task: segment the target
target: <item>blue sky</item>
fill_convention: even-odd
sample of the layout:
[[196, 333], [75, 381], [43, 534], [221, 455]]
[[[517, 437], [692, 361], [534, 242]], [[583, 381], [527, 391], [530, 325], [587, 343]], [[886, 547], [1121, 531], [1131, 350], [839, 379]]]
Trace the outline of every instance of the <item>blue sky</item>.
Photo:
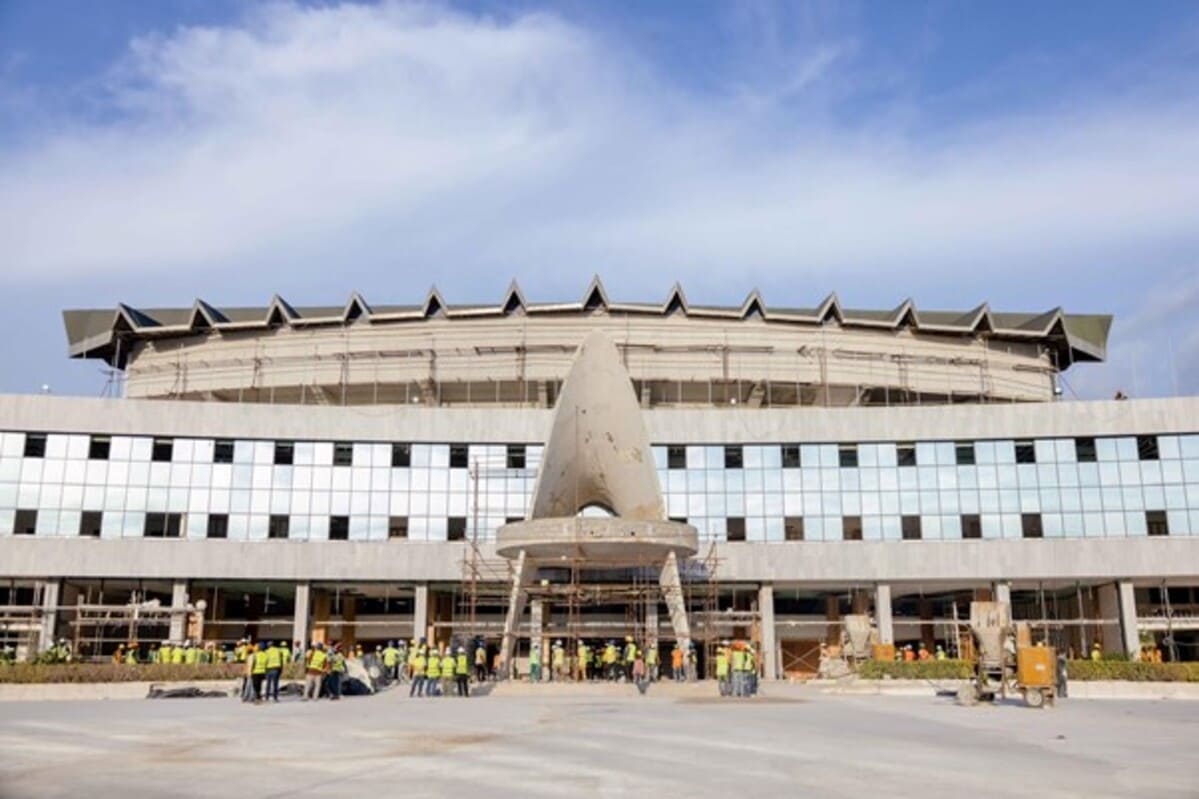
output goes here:
[[890, 308], [909, 296], [923, 308], [969, 308], [987, 299], [995, 309], [1114, 313], [1109, 364], [1074, 368], [1066, 377], [1078, 397], [1199, 393], [1199, 5], [1192, 2], [671, 3], [629, 2], [369, 4], [0, 0], [0, 288], [6, 308], [0, 391], [99, 394], [105, 383], [98, 363], [67, 361], [59, 311], [68, 307], [187, 305], [197, 296], [219, 305], [265, 304], [276, 291], [296, 304], [341, 304], [355, 289], [376, 303], [418, 302], [435, 282], [449, 302], [497, 301], [514, 276], [532, 300], [575, 298], [598, 272], [614, 299], [659, 299], [680, 279], [692, 301], [737, 304], [754, 286], [775, 306], [812, 305], [834, 290], [848, 306]]

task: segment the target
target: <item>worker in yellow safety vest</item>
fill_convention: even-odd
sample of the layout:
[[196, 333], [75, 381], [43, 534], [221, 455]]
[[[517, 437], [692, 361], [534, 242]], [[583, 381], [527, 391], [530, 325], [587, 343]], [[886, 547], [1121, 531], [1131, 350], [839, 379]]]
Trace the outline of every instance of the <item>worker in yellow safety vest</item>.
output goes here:
[[1090, 659], [1093, 661], [1100, 661], [1102, 658], [1102, 652], [1100, 643], [1097, 641], [1093, 643], [1090, 654]]
[[249, 660], [249, 665], [253, 692], [253, 700], [255, 704], [261, 703], [263, 696], [263, 685], [266, 675], [268, 658], [265, 644], [260, 644], [255, 650]]
[[607, 644], [603, 653], [604, 675], [607, 680], [616, 680], [616, 666], [618, 655], [615, 642], [610, 640]]
[[652, 682], [656, 682], [659, 676], [660, 667], [659, 658], [659, 652], [656, 644], [646, 648], [645, 660], [648, 679]]
[[580, 640], [577, 644], [576, 657], [575, 677], [576, 681], [585, 681], [587, 678], [591, 657], [589, 648], [585, 641]]
[[729, 642], [725, 641], [716, 649], [716, 660], [715, 665], [716, 677], [718, 682], [719, 696], [726, 697], [731, 694], [730, 665], [730, 655]]
[[757, 689], [757, 658], [756, 653], [752, 646], [747, 644], [745, 656], [745, 663], [747, 690], [747, 696], [752, 696], [756, 695]]
[[440, 692], [441, 662], [441, 658], [436, 648], [430, 648], [425, 670], [425, 696], [438, 696]]
[[307, 657], [304, 701], [319, 698], [322, 684], [329, 665], [328, 656], [322, 642], [315, 642], [309, 650]]
[[739, 641], [733, 645], [732, 656], [732, 694], [736, 697], [742, 697], [746, 695], [746, 652], [745, 645]]
[[479, 640], [474, 651], [474, 657], [475, 677], [477, 682], [482, 683], [486, 681], [488, 677], [487, 658], [487, 648], [483, 642]]
[[283, 666], [285, 662], [284, 653], [287, 645], [281, 641], [267, 647], [266, 654], [265, 698], [278, 702], [280, 678]]
[[410, 663], [411, 683], [409, 696], [423, 696], [425, 688], [427, 663], [426, 651], [423, 646], [419, 647], [414, 644], [410, 652]]
[[130, 665], [136, 665], [138, 662], [138, 646], [136, 642], [130, 642], [126, 649], [125, 664]]
[[632, 672], [633, 664], [636, 661], [638, 653], [638, 648], [631, 636], [627, 636], [623, 654], [624, 666], [624, 675], [626, 679], [631, 682], [633, 678]]
[[329, 679], [331, 699], [336, 701], [340, 699], [341, 695], [342, 681], [345, 675], [346, 669], [346, 658], [341, 649], [340, 643], [334, 645], [332, 654], [330, 656], [330, 668], [328, 677]]
[[457, 687], [457, 695], [461, 697], [469, 697], [469, 689], [470, 664], [464, 647], [459, 647], [455, 659], [454, 674]]
[[399, 651], [396, 647], [394, 641], [389, 641], [387, 646], [383, 651], [382, 658], [384, 667], [393, 681], [398, 679], [399, 657]]
[[452, 647], [447, 645], [442, 648], [441, 670], [442, 672], [442, 695], [447, 696], [451, 694], [455, 681], [455, 655]]

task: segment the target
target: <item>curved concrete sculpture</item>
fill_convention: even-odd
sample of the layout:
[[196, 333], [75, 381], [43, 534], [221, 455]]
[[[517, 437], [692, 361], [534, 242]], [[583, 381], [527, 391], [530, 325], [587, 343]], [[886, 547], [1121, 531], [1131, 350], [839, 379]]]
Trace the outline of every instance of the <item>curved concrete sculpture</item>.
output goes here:
[[[502, 645], [503, 662], [510, 663], [530, 581], [539, 563], [561, 564], [565, 559], [591, 569], [657, 564], [660, 568], [659, 581], [676, 636], [683, 645], [689, 645], [690, 636], [677, 559], [696, 554], [699, 540], [694, 526], [666, 520], [665, 505], [640, 409], [629, 376], [613, 343], [601, 332], [590, 333], [579, 348], [559, 397], [538, 475], [528, 520], [506, 524], [497, 531], [497, 553], [517, 561]], [[607, 518], [581, 517], [581, 510], [598, 505], [614, 515]]]

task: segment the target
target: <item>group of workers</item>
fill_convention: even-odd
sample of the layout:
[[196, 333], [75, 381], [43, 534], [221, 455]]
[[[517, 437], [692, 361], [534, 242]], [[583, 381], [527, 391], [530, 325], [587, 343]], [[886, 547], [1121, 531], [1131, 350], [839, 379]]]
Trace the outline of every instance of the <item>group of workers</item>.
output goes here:
[[[458, 697], [469, 697], [472, 671], [472, 658], [468, 654], [465, 646], [460, 645], [455, 648], [446, 644], [427, 644], [423, 637], [408, 649], [406, 661], [407, 677], [411, 681], [409, 697], [418, 696], [432, 697], [449, 695], [455, 690]], [[477, 642], [473, 656], [475, 677], [481, 681], [486, 679], [487, 652], [481, 641]], [[399, 677], [400, 669], [397, 661], [395, 674]]]
[[750, 642], [742, 640], [733, 641], [725, 640], [716, 648], [715, 671], [720, 697], [752, 697], [758, 693], [758, 655]]
[[935, 645], [935, 649], [931, 652], [925, 643], [920, 643], [918, 649], [914, 649], [912, 645], [908, 644], [896, 650], [895, 655], [895, 660], [905, 662], [937, 660], [946, 660], [948, 655], [940, 644]]

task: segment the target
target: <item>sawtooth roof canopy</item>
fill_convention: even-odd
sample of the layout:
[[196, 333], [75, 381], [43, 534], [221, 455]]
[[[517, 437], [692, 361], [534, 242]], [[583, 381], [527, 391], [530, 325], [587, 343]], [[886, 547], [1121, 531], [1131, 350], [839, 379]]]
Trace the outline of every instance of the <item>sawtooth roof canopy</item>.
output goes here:
[[837, 324], [848, 328], [909, 329], [934, 334], [971, 336], [1027, 342], [1040, 342], [1056, 350], [1060, 369], [1077, 361], [1104, 361], [1112, 316], [1065, 314], [1060, 307], [1037, 313], [997, 312], [985, 303], [966, 311], [919, 310], [909, 298], [890, 310], [844, 309], [834, 293], [814, 307], [778, 308], [768, 306], [756, 288], [737, 306], [690, 305], [681, 286], [676, 283], [661, 303], [611, 302], [600, 280], [596, 276], [576, 302], [529, 303], [515, 280], [496, 305], [449, 305], [434, 286], [420, 305], [373, 305], [355, 291], [344, 305], [295, 307], [277, 295], [263, 307], [217, 307], [198, 298], [189, 308], [135, 308], [122, 303], [114, 309], [84, 309], [63, 311], [70, 358], [100, 358], [123, 368], [129, 344], [136, 341], [189, 336], [210, 332], [266, 330], [279, 327], [299, 328], [356, 324], [418, 323], [429, 318], [467, 318], [606, 313], [614, 315], [681, 315], [696, 319], [758, 319], [771, 324], [812, 325]]

